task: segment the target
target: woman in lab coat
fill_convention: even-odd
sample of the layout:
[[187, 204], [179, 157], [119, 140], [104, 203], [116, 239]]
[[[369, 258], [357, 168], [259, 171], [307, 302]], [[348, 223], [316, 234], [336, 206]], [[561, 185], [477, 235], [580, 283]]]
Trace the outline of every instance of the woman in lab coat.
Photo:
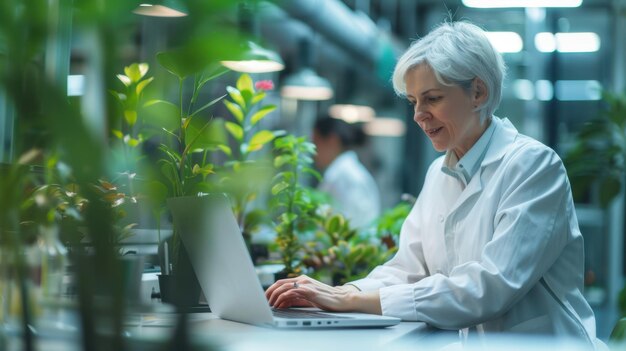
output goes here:
[[374, 269], [366, 278], [334, 288], [304, 276], [278, 281], [265, 292], [274, 307], [314, 306], [333, 311], [358, 311], [399, 317], [406, 321], [422, 321], [439, 328], [461, 330], [461, 334], [499, 332], [547, 334], [580, 338], [593, 344], [596, 340], [594, 314], [583, 296], [583, 239], [579, 230], [569, 183], [563, 164], [555, 152], [539, 142], [519, 133], [508, 120], [492, 116], [500, 101], [505, 67], [500, 54], [492, 47], [483, 30], [466, 22], [443, 23], [425, 37], [415, 42], [398, 61], [393, 76], [394, 89], [413, 105], [415, 121], [431, 141], [435, 149], [446, 153], [430, 165], [422, 191], [402, 228], [398, 253], [387, 263]]
[[313, 141], [318, 149], [315, 159], [315, 164], [323, 173], [323, 178], [318, 186], [319, 190], [329, 195], [331, 199], [331, 204], [334, 209], [345, 216], [354, 228], [361, 228], [372, 223], [380, 214], [380, 194], [375, 180], [366, 168], [359, 160], [354, 148], [363, 144], [365, 140], [365, 134], [358, 126], [349, 124], [343, 120], [329, 117], [322, 117], [316, 121], [313, 131]]

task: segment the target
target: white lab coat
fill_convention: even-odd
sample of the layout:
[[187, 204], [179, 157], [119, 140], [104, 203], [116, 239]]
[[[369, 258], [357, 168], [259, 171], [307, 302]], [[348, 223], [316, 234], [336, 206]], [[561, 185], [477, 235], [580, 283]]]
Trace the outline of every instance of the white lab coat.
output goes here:
[[318, 187], [318, 189], [330, 195], [333, 208], [350, 220], [351, 225], [357, 228], [361, 228], [373, 222], [380, 214], [380, 198], [379, 191], [374, 179], [368, 171], [359, 161], [357, 155], [354, 151], [346, 151], [339, 155], [328, 167], [324, 173], [323, 178]]
[[422, 321], [442, 329], [458, 329], [469, 328], [478, 332], [515, 332], [574, 336], [595, 343], [595, 321], [593, 313], [583, 296], [583, 239], [579, 230], [567, 174], [561, 161], [555, 152], [537, 141], [520, 134], [508, 120], [493, 117], [496, 128], [480, 168], [463, 191], [459, 181], [441, 171], [443, 156], [434, 161], [428, 171], [423, 189], [401, 230], [398, 254], [386, 264], [377, 268], [365, 278], [351, 283], [364, 291], [379, 290], [383, 314], [409, 321]]

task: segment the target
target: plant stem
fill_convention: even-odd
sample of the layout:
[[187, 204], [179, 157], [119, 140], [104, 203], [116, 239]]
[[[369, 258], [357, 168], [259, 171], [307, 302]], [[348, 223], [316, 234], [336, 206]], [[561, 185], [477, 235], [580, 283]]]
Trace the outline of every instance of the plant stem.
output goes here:
[[180, 115], [179, 138], [179, 152], [181, 152], [181, 156], [179, 168], [178, 172], [179, 176], [179, 182], [180, 182], [177, 196], [183, 196], [184, 180], [184, 166], [185, 158], [184, 160], [185, 140], [185, 133], [183, 107], [183, 78], [179, 78], [179, 97]]
[[[284, 262], [288, 272], [289, 273], [294, 273], [293, 262], [294, 255], [293, 251], [295, 243], [295, 220], [292, 220], [289, 225], [288, 238], [286, 251], [288, 252], [288, 262]], [[290, 195], [288, 213], [294, 214], [295, 210], [295, 197], [298, 185], [298, 159], [299, 153], [296, 145], [295, 154], [294, 174], [292, 186], [292, 191]]]

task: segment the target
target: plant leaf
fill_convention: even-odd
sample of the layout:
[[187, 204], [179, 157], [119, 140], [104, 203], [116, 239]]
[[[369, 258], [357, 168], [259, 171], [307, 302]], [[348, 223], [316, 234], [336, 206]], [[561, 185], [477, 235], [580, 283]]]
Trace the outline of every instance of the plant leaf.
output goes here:
[[227, 86], [226, 89], [229, 95], [233, 101], [241, 107], [245, 107], [247, 105], [246, 104], [239, 90], [230, 86]]
[[192, 151], [199, 149], [205, 150], [206, 149], [216, 148], [218, 145], [227, 143], [227, 138], [225, 132], [224, 123], [224, 119], [215, 119], [208, 122], [203, 121], [201, 118], [193, 118], [186, 129], [185, 136], [185, 143], [188, 149]]
[[117, 77], [125, 86], [129, 87], [132, 83], [131, 79], [128, 76], [119, 74], [118, 73]]
[[261, 108], [255, 113], [252, 116], [250, 122], [251, 120], [251, 125], [253, 126], [261, 120], [268, 114], [276, 109], [276, 105], [266, 105]]
[[225, 124], [226, 128], [235, 139], [240, 142], [243, 138], [243, 130], [240, 125], [237, 124], [229, 121], [225, 122]]
[[159, 129], [159, 130], [163, 129], [171, 132], [177, 130], [181, 127], [180, 114], [179, 107], [167, 101], [161, 100], [150, 100], [143, 105], [143, 122], [148, 125]]
[[272, 195], [276, 195], [278, 194], [289, 187], [289, 184], [283, 181], [281, 181], [273, 186], [271, 190]]
[[194, 116], [198, 113], [213, 105], [223, 99], [226, 95], [223, 95], [209, 102], [198, 109], [190, 115], [190, 117]]
[[123, 133], [121, 131], [114, 129], [110, 131], [112, 132], [112, 133], [116, 138], [121, 139], [123, 138]]
[[139, 95], [142, 93], [143, 89], [153, 81], [154, 77], [150, 77], [150, 78], [144, 80], [138, 83], [136, 87], [136, 94]]
[[148, 65], [144, 63], [144, 64], [133, 63], [133, 64], [124, 68], [124, 72], [126, 75], [131, 81], [131, 82], [135, 83], [142, 79], [143, 76], [147, 73], [148, 69]]
[[244, 118], [243, 112], [240, 107], [240, 106], [227, 100], [224, 100], [224, 103], [227, 108], [233, 116], [238, 122], [242, 123]]
[[285, 223], [290, 223], [296, 220], [298, 217], [296, 214], [287, 212], [280, 215], [280, 219]]
[[253, 94], [251, 91], [247, 90], [243, 90], [241, 91], [240, 91], [246, 106], [251, 106], [252, 104], [252, 100]]
[[258, 91], [254, 96], [251, 101], [252, 106], [253, 105], [264, 99], [266, 96], [266, 95], [265, 91]]
[[132, 127], [133, 126], [136, 124], [137, 118], [137, 111], [131, 110], [125, 110], [124, 113], [124, 117], [127, 124]]
[[178, 184], [178, 177], [176, 167], [172, 162], [164, 160], [161, 160], [162, 165], [161, 166], [161, 172], [165, 177], [165, 178], [169, 180], [172, 185], [175, 186]]
[[236, 86], [239, 91], [243, 93], [243, 91], [249, 91], [253, 93], [254, 93], [253, 81], [252, 80], [250, 76], [250, 75], [244, 73], [244, 74], [241, 75], [237, 81]]
[[213, 168], [214, 168], [212, 164], [207, 164], [206, 166], [202, 167], [201, 167], [197, 164], [195, 164], [192, 169], [192, 174], [197, 175], [197, 174], [208, 175], [214, 173]]
[[232, 151], [230, 147], [226, 145], [222, 144], [218, 144], [220, 145], [216, 145], [218, 149], [225, 153], [228, 157], [232, 156]]
[[274, 134], [271, 131], [267, 130], [262, 130], [258, 132], [250, 139], [248, 150], [249, 151], [255, 151], [260, 149], [267, 143], [271, 141], [275, 138]]
[[279, 168], [288, 163], [289, 161], [290, 163], [293, 159], [292, 155], [278, 155], [274, 160], [274, 166], [275, 168]]
[[201, 79], [199, 80], [197, 90], [201, 89], [205, 84], [212, 80], [221, 76], [226, 73], [230, 72], [230, 69], [224, 67], [224, 66], [220, 65], [210, 70], [211, 72], [204, 76], [204, 73]]
[[124, 137], [124, 142], [131, 147], [135, 147], [139, 145], [140, 141], [141, 140], [137, 139], [131, 137], [127, 135], [128, 136]]

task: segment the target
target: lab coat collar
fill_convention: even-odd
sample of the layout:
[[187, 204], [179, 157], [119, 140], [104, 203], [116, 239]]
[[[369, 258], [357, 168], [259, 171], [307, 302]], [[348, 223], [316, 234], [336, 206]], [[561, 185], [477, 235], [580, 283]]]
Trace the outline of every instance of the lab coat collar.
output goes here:
[[495, 130], [493, 132], [491, 143], [489, 145], [479, 170], [476, 175], [472, 177], [470, 182], [464, 190], [450, 212], [450, 214], [454, 213], [460, 206], [473, 196], [481, 192], [483, 188], [482, 173], [483, 169], [490, 164], [499, 160], [505, 155], [508, 145], [511, 145], [519, 133], [518, 132], [508, 119], [501, 119], [494, 116], [492, 122], [495, 126]]
[[493, 124], [494, 122], [496, 129], [494, 132], [493, 139], [491, 142], [481, 165], [481, 169], [492, 163], [501, 159], [507, 151], [508, 146], [512, 144], [519, 134], [517, 130], [510, 121], [506, 118], [501, 119], [495, 116], [491, 119]]

